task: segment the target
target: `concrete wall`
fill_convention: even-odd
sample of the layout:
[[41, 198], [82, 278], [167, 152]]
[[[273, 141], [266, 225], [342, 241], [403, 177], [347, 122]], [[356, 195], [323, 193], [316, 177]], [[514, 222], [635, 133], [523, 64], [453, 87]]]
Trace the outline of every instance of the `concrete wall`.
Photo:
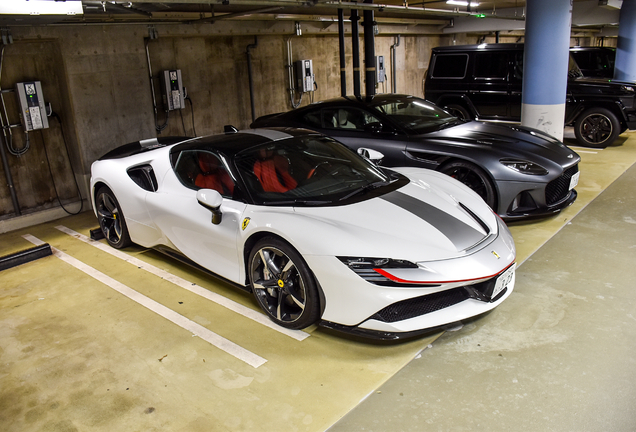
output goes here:
[[[162, 136], [203, 134], [219, 133], [227, 123], [245, 129], [251, 122], [246, 50], [258, 34], [257, 47], [252, 50], [255, 108], [256, 116], [290, 110], [291, 106], [288, 88], [286, 40], [294, 33], [293, 22], [274, 21], [270, 23], [222, 23], [195, 25], [157, 25], [158, 39], [149, 40], [147, 25], [100, 25], [21, 27], [11, 28], [15, 42], [5, 47], [0, 86], [5, 90], [24, 80], [41, 80], [45, 98], [59, 115], [62, 124], [51, 118], [51, 128], [30, 134], [31, 149], [22, 157], [8, 156], [21, 211], [28, 213], [57, 206], [57, 196], [65, 203], [77, 201], [76, 177], [85, 200], [91, 163], [108, 151], [125, 143], [157, 136], [156, 125], [162, 125], [165, 120], [158, 77], [161, 70], [181, 68], [184, 83], [193, 104], [184, 110], [171, 112]], [[317, 101], [340, 96], [339, 56], [336, 24], [304, 25], [303, 35], [291, 38], [294, 60], [312, 58], [318, 87], [313, 97]], [[423, 80], [432, 48], [439, 45], [477, 43], [481, 37], [477, 35], [440, 35], [427, 28], [427, 34], [411, 34], [406, 25], [397, 50], [397, 92], [422, 96]], [[384, 55], [388, 76], [387, 84], [378, 88], [378, 93], [391, 91], [390, 48], [396, 41], [395, 33], [385, 35], [382, 31], [376, 38], [376, 55]], [[0, 172], [0, 220], [15, 216], [4, 172]], [[353, 94], [351, 39], [347, 26], [346, 49], [348, 94]], [[10, 123], [19, 123], [14, 94], [5, 93]], [[153, 74], [158, 113], [155, 121], [146, 48], [146, 41]], [[14, 146], [21, 147], [25, 143], [24, 134], [19, 127], [12, 130]], [[360, 37], [361, 75], [364, 81], [364, 40]], [[514, 42], [518, 36], [510, 36], [506, 41]], [[306, 94], [302, 105], [310, 103]], [[49, 172], [50, 165], [54, 183]]]
[[[57, 195], [65, 202], [76, 201], [78, 196], [72, 166], [85, 199], [91, 163], [109, 150], [127, 142], [157, 136], [146, 50], [148, 31], [146, 25], [18, 27], [12, 29], [14, 43], [6, 46], [0, 86], [4, 89], [12, 88], [18, 81], [41, 80], [45, 98], [62, 120], [63, 130], [53, 118], [49, 129], [29, 134], [31, 149], [22, 157], [8, 156], [21, 211], [27, 213], [57, 206]], [[215, 34], [213, 26], [173, 26], [158, 26], [159, 38], [148, 41], [148, 49], [154, 80], [158, 108], [157, 125], [165, 122], [158, 75], [164, 69], [181, 69], [185, 86], [192, 101], [192, 111], [188, 102], [185, 110], [172, 111], [162, 135], [186, 135], [219, 133], [227, 123], [244, 129], [251, 123], [251, 114], [247, 67], [246, 46], [255, 42], [251, 34]], [[257, 47], [252, 50], [255, 109], [256, 116], [292, 109], [288, 89], [286, 39], [293, 33], [291, 23], [287, 34], [259, 34]], [[317, 87], [314, 101], [340, 96], [340, 82], [337, 32], [306, 34], [292, 38], [293, 59], [313, 58]], [[438, 35], [403, 36], [397, 51], [397, 92], [422, 95], [422, 82], [432, 47], [441, 44]], [[10, 194], [1, 171], [0, 218], [14, 216]], [[385, 56], [388, 74], [391, 45], [395, 43], [395, 36], [378, 36], [376, 40], [376, 54]], [[353, 94], [351, 40], [346, 36], [348, 93]], [[14, 94], [5, 94], [10, 123], [19, 123]], [[20, 128], [13, 128], [13, 142], [16, 147], [24, 146], [24, 134]], [[391, 92], [390, 81], [377, 92]], [[364, 41], [360, 38], [361, 63], [364, 56]], [[57, 193], [48, 170], [50, 162]], [[48, 163], [44, 151], [45, 143], [50, 156]], [[311, 102], [306, 94], [301, 105]], [[69, 149], [70, 161], [67, 156], [65, 146]]]

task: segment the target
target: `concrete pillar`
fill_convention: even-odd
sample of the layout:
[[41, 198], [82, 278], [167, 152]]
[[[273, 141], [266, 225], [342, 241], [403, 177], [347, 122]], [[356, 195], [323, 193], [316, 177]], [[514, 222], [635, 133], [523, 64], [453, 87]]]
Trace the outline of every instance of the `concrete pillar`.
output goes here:
[[541, 130], [562, 141], [563, 135], [569, 54], [569, 48], [572, 14], [572, 0], [531, 0], [526, 3], [526, 27], [524, 57], [524, 70], [522, 90], [522, 103], [521, 124]]
[[617, 44], [616, 57], [614, 73], [614, 79], [618, 80], [636, 82], [636, 0], [623, 0], [619, 18], [619, 32]]

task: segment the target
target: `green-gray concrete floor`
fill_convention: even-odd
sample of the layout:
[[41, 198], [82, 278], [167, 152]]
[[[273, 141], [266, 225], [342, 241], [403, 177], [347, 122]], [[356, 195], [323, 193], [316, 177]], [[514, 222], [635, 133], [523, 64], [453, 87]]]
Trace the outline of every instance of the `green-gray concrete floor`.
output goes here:
[[443, 335], [419, 356], [330, 429], [329, 432], [374, 431], [559, 431], [634, 432], [636, 426], [636, 165], [632, 167], [575, 217], [518, 269], [514, 295], [490, 314]]
[[[396, 344], [380, 344], [349, 339], [312, 326], [303, 341], [288, 337], [206, 297], [210, 293], [254, 313], [257, 309], [252, 297], [152, 251], [137, 247], [127, 248], [119, 258], [102, 242], [86, 242], [79, 238], [97, 225], [90, 212], [0, 234], [0, 256], [32, 246], [23, 236], [29, 234], [51, 244], [58, 252], [53, 256], [0, 272], [0, 431], [264, 431], [483, 431], [636, 431], [634, 368], [634, 294], [629, 290], [636, 279], [636, 182], [636, 134], [626, 134], [613, 146], [604, 150], [577, 149], [582, 157], [578, 200], [573, 205], [553, 217], [511, 225], [520, 265], [514, 295], [492, 312], [451, 331]], [[212, 331], [267, 361], [259, 366], [249, 365], [129, 298], [113, 290], [117, 285], [172, 311], [200, 329]]]

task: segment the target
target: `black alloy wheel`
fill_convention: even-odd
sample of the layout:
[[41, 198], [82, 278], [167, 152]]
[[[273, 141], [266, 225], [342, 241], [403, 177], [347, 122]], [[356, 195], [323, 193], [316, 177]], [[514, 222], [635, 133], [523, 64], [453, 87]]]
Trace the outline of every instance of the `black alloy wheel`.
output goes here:
[[99, 189], [96, 196], [96, 205], [98, 221], [101, 229], [108, 243], [114, 248], [121, 249], [132, 244], [122, 211], [117, 200], [112, 192], [109, 188], [104, 186]]
[[293, 329], [301, 329], [313, 324], [319, 319], [320, 307], [315, 280], [303, 258], [290, 245], [274, 237], [267, 237], [258, 241], [251, 251], [248, 262], [249, 278], [254, 295], [259, 305], [273, 321], [282, 326]]
[[577, 120], [574, 128], [576, 138], [582, 145], [595, 148], [604, 148], [611, 144], [618, 136], [621, 130], [621, 126], [615, 114], [604, 108], [589, 108], [580, 115]]
[[451, 104], [444, 107], [444, 109], [452, 115], [456, 117], [461, 120], [471, 120], [473, 119], [468, 110], [464, 107], [460, 105], [455, 104]]
[[495, 190], [490, 180], [482, 169], [472, 163], [456, 161], [445, 165], [441, 169], [442, 172], [454, 178], [470, 188], [480, 196], [492, 209], [496, 211], [496, 201]]

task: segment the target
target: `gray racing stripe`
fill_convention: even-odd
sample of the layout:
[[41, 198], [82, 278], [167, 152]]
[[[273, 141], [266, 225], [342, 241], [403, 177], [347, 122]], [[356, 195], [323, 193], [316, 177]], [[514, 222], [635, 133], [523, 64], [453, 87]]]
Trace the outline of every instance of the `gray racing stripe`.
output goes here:
[[458, 251], [464, 250], [475, 244], [484, 238], [484, 234], [478, 231], [456, 218], [431, 205], [398, 191], [394, 191], [379, 197], [405, 210], [426, 221], [443, 234], [454, 244]]

